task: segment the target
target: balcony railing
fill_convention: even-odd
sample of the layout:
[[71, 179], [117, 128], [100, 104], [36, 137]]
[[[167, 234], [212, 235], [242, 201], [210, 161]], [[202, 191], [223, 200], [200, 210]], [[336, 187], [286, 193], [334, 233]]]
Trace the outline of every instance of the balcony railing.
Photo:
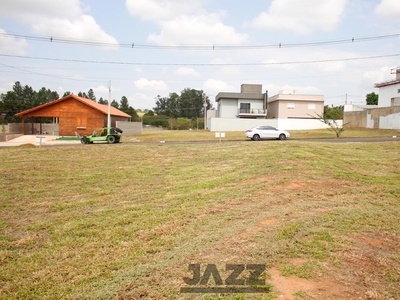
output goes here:
[[264, 115], [266, 114], [266, 110], [264, 109], [241, 109], [243, 108], [239, 109], [239, 114], [253, 114]]

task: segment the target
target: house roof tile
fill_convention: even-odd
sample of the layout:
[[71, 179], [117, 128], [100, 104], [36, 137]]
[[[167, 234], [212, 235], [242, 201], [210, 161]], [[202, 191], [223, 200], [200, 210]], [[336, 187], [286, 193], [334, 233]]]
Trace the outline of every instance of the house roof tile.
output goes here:
[[[64, 97], [38, 106], [18, 113], [17, 112], [16, 116], [29, 116], [29, 114], [46, 107], [54, 105], [61, 102], [72, 98], [101, 112], [106, 115], [108, 115], [108, 105], [96, 103], [95, 101], [72, 94], [71, 94]], [[110, 115], [112, 116], [116, 116], [130, 118], [131, 116], [112, 106], [110, 106]]]

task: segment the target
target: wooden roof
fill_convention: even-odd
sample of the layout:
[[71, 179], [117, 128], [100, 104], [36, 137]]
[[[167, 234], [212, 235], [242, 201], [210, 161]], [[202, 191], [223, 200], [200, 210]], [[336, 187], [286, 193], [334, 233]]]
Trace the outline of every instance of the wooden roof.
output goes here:
[[[103, 114], [108, 115], [108, 105], [96, 103], [95, 101], [72, 94], [71, 94], [64, 97], [38, 106], [18, 113], [15, 115], [20, 117], [25, 116], [29, 116], [30, 114], [46, 107], [56, 105], [61, 102], [72, 98], [103, 113]], [[112, 106], [110, 106], [110, 115], [115, 116], [130, 118], [131, 118], [131, 116]]]

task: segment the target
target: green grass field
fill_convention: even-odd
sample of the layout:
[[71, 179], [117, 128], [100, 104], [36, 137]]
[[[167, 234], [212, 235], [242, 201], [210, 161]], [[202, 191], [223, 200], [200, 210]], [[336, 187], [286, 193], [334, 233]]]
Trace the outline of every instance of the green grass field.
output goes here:
[[[292, 140], [234, 143], [196, 143], [192, 144], [134, 143], [65, 146], [61, 147], [16, 147], [0, 149], [1, 160], [0, 235], [0, 299], [276, 299], [339, 299], [400, 299], [400, 293], [400, 184], [400, 142], [368, 143], [317, 143], [302, 141], [303, 135], [319, 136], [314, 132], [299, 133]], [[272, 291], [265, 294], [180, 294], [180, 288], [187, 286], [182, 278], [192, 276], [187, 267], [191, 263], [200, 263], [203, 271], [207, 264], [216, 264], [223, 280], [230, 274], [225, 271], [225, 264], [267, 264], [263, 277]], [[179, 133], [147, 132], [141, 136], [123, 138], [145, 141], [176, 140], [193, 140], [192, 132]], [[388, 132], [374, 131], [376, 136], [394, 135], [394, 131]], [[201, 135], [213, 137], [213, 133], [198, 131]], [[197, 134], [195, 140], [203, 140]]]

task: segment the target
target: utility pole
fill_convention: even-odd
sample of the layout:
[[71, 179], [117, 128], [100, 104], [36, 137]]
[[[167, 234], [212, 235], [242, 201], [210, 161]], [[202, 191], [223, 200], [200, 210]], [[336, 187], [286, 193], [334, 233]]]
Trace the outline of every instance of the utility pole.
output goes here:
[[207, 129], [207, 112], [206, 107], [207, 109], [206, 98], [204, 94], [203, 95], [204, 111], [204, 129]]
[[111, 106], [111, 79], [109, 82], [109, 94], [108, 109], [107, 123], [107, 127], [111, 127], [111, 118], [110, 114]]

